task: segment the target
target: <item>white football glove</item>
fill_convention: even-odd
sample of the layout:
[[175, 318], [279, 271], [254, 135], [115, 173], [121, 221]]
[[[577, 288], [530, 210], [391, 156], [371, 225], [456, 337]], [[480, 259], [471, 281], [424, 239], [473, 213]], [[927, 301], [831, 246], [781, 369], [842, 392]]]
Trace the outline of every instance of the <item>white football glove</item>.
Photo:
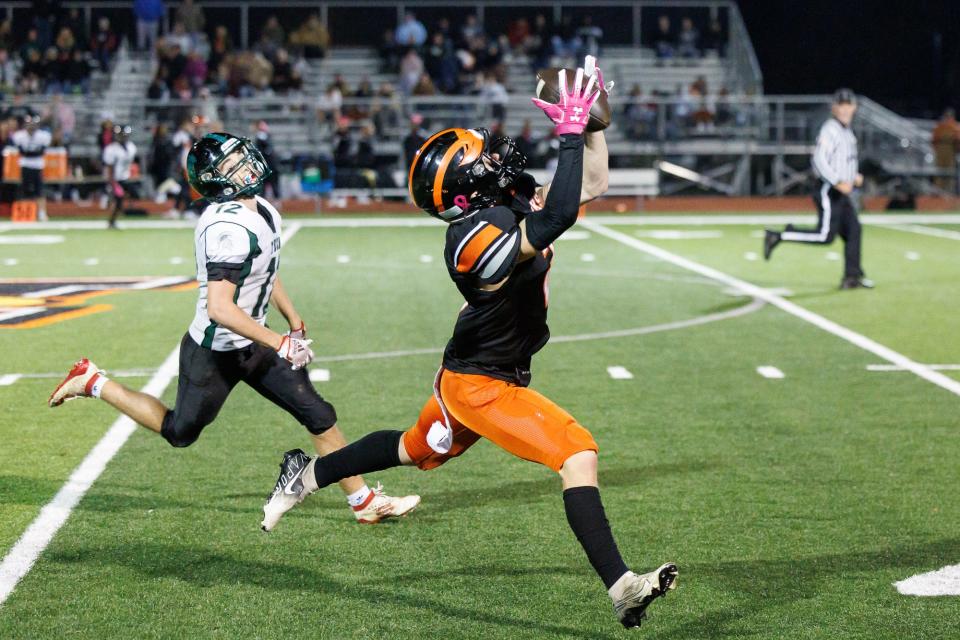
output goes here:
[[301, 340], [306, 340], [306, 330], [305, 323], [301, 320], [300, 328], [295, 329], [291, 329], [286, 333], [289, 337]]
[[280, 347], [276, 352], [280, 357], [290, 362], [292, 370], [297, 370], [306, 366], [314, 359], [314, 352], [308, 347], [313, 341], [295, 338], [284, 334]]

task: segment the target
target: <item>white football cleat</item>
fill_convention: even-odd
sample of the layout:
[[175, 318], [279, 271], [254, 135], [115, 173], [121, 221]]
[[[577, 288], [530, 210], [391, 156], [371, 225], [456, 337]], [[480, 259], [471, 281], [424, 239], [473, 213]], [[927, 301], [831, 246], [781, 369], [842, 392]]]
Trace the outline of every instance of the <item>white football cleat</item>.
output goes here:
[[412, 495], [400, 497], [392, 497], [384, 493], [382, 485], [378, 483], [376, 487], [372, 489], [371, 494], [364, 505], [352, 507], [357, 521], [362, 524], [375, 524], [389, 518], [402, 517], [412, 512], [419, 504], [421, 500], [420, 495]]
[[295, 449], [286, 452], [280, 466], [281, 471], [273, 491], [263, 507], [264, 517], [260, 527], [266, 532], [272, 531], [281, 517], [304, 499], [310, 492], [306, 490], [303, 480], [303, 475], [312, 459], [301, 450]]
[[618, 597], [614, 599], [613, 606], [618, 619], [625, 628], [639, 627], [642, 621], [646, 616], [646, 609], [656, 598], [665, 596], [667, 591], [675, 589], [678, 570], [674, 563], [667, 563], [648, 573], [639, 575], [632, 572], [628, 573], [623, 588]]
[[96, 365], [85, 357], [76, 362], [65, 378], [57, 387], [48, 399], [48, 405], [53, 408], [68, 400], [85, 397], [91, 397], [91, 388], [101, 373]]

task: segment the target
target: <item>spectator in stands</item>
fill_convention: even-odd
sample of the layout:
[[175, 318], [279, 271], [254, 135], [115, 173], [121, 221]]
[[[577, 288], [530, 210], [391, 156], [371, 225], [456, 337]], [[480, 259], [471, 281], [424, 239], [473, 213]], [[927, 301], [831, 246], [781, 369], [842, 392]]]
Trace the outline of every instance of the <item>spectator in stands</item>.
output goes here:
[[691, 92], [696, 91], [698, 95], [703, 96], [708, 95], [708, 86], [705, 75], [700, 75], [691, 83], [690, 88]]
[[187, 31], [183, 23], [178, 21], [174, 23], [170, 33], [167, 34], [162, 40], [162, 46], [169, 47], [176, 44], [186, 56], [194, 50], [195, 41]]
[[428, 136], [428, 132], [424, 130], [423, 125], [424, 119], [421, 113], [412, 113], [409, 120], [410, 127], [407, 133], [402, 140], [404, 164], [403, 169], [409, 169], [416, 153], [426, 140]]
[[[957, 169], [957, 154], [960, 149], [960, 123], [956, 120], [955, 111], [951, 108], [947, 108], [943, 113], [941, 118], [932, 131], [932, 140], [935, 153], [935, 163], [938, 169], [956, 174]], [[948, 176], [938, 176], [935, 180], [935, 184], [942, 189], [949, 190], [954, 190], [955, 175]]]
[[4, 49], [8, 51], [8, 53], [13, 51], [14, 43], [12, 32], [12, 19], [8, 17], [0, 22], [0, 49]]
[[156, 47], [159, 31], [160, 22], [166, 14], [166, 8], [163, 0], [134, 0], [133, 10], [136, 18], [137, 38], [136, 46], [138, 51], [151, 51]]
[[175, 183], [171, 178], [176, 156], [176, 150], [172, 142], [166, 123], [160, 122], [155, 126], [151, 142], [147, 172], [152, 180], [157, 202], [163, 202], [166, 198], [166, 193]]
[[45, 77], [46, 73], [45, 63], [43, 59], [41, 50], [34, 48], [28, 49], [27, 57], [23, 58], [23, 63], [20, 72], [20, 78], [18, 84], [17, 92], [24, 94], [35, 94], [40, 92], [41, 88], [41, 79]]
[[599, 56], [600, 42], [603, 37], [603, 30], [598, 26], [593, 23], [592, 15], [587, 14], [582, 18], [582, 23], [577, 32], [577, 37], [581, 44], [581, 48], [576, 57], [580, 59], [587, 55]]
[[274, 151], [274, 147], [267, 122], [263, 120], [258, 120], [254, 126], [254, 141], [257, 148], [261, 153], [266, 161], [271, 173], [268, 177], [265, 183], [270, 189], [271, 197], [278, 201], [281, 197], [280, 186], [279, 182], [280, 172], [279, 161]]
[[699, 48], [700, 40], [700, 34], [694, 25], [691, 18], [685, 16], [681, 22], [681, 29], [678, 35], [678, 42], [677, 53], [680, 57], [687, 58], [698, 58], [702, 55]]
[[381, 60], [383, 71], [389, 73], [397, 73], [399, 69], [400, 53], [400, 47], [397, 45], [393, 28], [384, 31], [382, 40], [378, 50]]
[[187, 61], [184, 68], [184, 75], [188, 82], [192, 94], [196, 94], [199, 89], [205, 84], [208, 73], [207, 63], [198, 51], [193, 51], [187, 55]]
[[208, 80], [217, 80], [221, 85], [221, 92], [226, 91], [226, 78], [220, 75], [225, 75], [224, 70], [221, 68], [227, 58], [233, 51], [233, 46], [232, 39], [225, 25], [219, 25], [215, 27], [213, 39], [210, 44], [210, 52], [207, 60], [208, 74]]
[[639, 140], [649, 140], [655, 138], [656, 128], [657, 106], [653, 103], [644, 100], [643, 90], [640, 84], [634, 84], [628, 96], [628, 101], [624, 107], [624, 128], [628, 137]]
[[0, 100], [5, 100], [7, 95], [14, 93], [17, 82], [17, 69], [16, 65], [5, 48], [0, 48]]
[[384, 137], [400, 126], [402, 107], [399, 97], [390, 83], [383, 83], [378, 90], [371, 106], [370, 116], [379, 136]]
[[273, 73], [270, 85], [273, 92], [279, 95], [286, 95], [292, 91], [298, 91], [302, 86], [302, 78], [289, 59], [289, 55], [286, 49], [280, 48], [276, 50], [273, 62]]
[[656, 32], [653, 40], [656, 56], [660, 59], [666, 59], [671, 58], [675, 55], [676, 42], [671, 29], [670, 18], [666, 15], [661, 15], [658, 19]]
[[476, 38], [486, 36], [481, 25], [480, 25], [476, 15], [471, 13], [466, 15], [460, 31], [460, 44], [461, 48], [469, 48], [469, 43]]
[[168, 100], [170, 96], [169, 87], [166, 78], [166, 68], [160, 67], [155, 75], [148, 88], [147, 93], [147, 98], [151, 100]]
[[77, 47], [85, 50], [88, 46], [88, 35], [86, 23], [79, 9], [75, 7], [69, 9], [66, 15], [60, 20], [59, 25], [62, 28], [68, 28], [75, 37]]
[[41, 122], [51, 131], [55, 134], [59, 134], [60, 138], [65, 145], [71, 142], [75, 130], [76, 122], [76, 118], [75, 111], [69, 103], [63, 100], [62, 94], [58, 93], [52, 96], [50, 102], [43, 111], [41, 115]]
[[424, 73], [424, 64], [422, 60], [415, 49], [411, 47], [405, 54], [400, 62], [400, 70], [399, 85], [400, 89], [404, 94], [409, 95]]
[[702, 41], [702, 48], [708, 52], [712, 51], [721, 58], [725, 55], [725, 35], [721, 24], [718, 18], [711, 19], [711, 21], [708, 29], [704, 35]]
[[411, 91], [411, 95], [420, 97], [437, 95], [436, 88], [428, 74], [423, 73]]
[[483, 85], [481, 89], [480, 96], [483, 101], [491, 106], [491, 114], [493, 119], [500, 121], [504, 120], [506, 116], [506, 106], [509, 100], [509, 96], [503, 84], [499, 82], [496, 76], [492, 71], [485, 74]]
[[41, 69], [39, 73], [39, 83], [36, 92], [45, 91], [51, 93], [63, 90], [63, 80], [69, 53], [62, 54], [56, 47], [52, 46], [46, 50]]
[[304, 24], [290, 34], [290, 45], [302, 51], [304, 57], [308, 59], [324, 58], [331, 42], [330, 36], [326, 26], [322, 23], [317, 13], [312, 13]]
[[167, 81], [169, 89], [173, 92], [178, 81], [183, 76], [187, 62], [187, 58], [182, 52], [180, 45], [175, 42], [162, 48], [159, 64], [159, 68], [164, 70], [164, 75]]
[[553, 37], [552, 41], [553, 47], [553, 54], [561, 58], [574, 58], [577, 56], [582, 44], [577, 35], [573, 20], [570, 15], [564, 15], [561, 21], [560, 27]]
[[257, 47], [263, 54], [269, 58], [273, 58], [276, 54], [277, 50], [284, 46], [286, 35], [283, 28], [280, 24], [277, 16], [271, 14], [268, 18], [260, 34]]
[[425, 68], [440, 91], [448, 94], [457, 92], [458, 86], [459, 64], [451, 43], [442, 32], [436, 32], [431, 37], [430, 44], [425, 51], [424, 60]]
[[343, 95], [337, 85], [332, 83], [327, 88], [324, 93], [317, 98], [316, 106], [316, 110], [318, 121], [322, 124], [329, 122], [336, 123], [340, 121], [342, 115], [341, 112], [343, 99]]
[[519, 53], [523, 51], [527, 45], [528, 41], [531, 36], [531, 31], [529, 21], [524, 17], [520, 17], [512, 20], [508, 26], [507, 33], [507, 39], [512, 50]]
[[175, 20], [183, 25], [186, 31], [191, 37], [195, 44], [205, 29], [205, 16], [202, 7], [197, 4], [192, 0], [182, 0], [175, 13]]
[[532, 30], [525, 43], [524, 47], [531, 59], [531, 64], [534, 72], [549, 66], [552, 53], [552, 29], [544, 14], [540, 13], [535, 16]]
[[30, 14], [32, 17], [32, 25], [38, 31], [39, 41], [44, 49], [52, 45], [53, 37], [53, 29], [58, 20], [58, 15], [60, 8], [60, 4], [59, 0], [32, 0]]
[[38, 31], [34, 28], [29, 28], [26, 39], [19, 49], [19, 56], [21, 60], [25, 61], [29, 60], [31, 56], [31, 52], [35, 51], [42, 56], [45, 49], [39, 39]]
[[403, 21], [397, 28], [395, 32], [395, 38], [398, 45], [402, 47], [406, 46], [419, 48], [426, 42], [428, 34], [426, 29], [422, 22], [417, 19], [413, 12], [408, 11], [405, 15]]
[[530, 119], [524, 121], [523, 127], [520, 133], [514, 140], [518, 150], [526, 156], [528, 161], [527, 166], [538, 166], [541, 160], [539, 150], [540, 140], [535, 134]]
[[116, 51], [119, 43], [116, 35], [111, 28], [110, 21], [107, 16], [101, 16], [97, 22], [97, 26], [90, 40], [90, 49], [94, 59], [102, 71], [107, 71], [112, 57]]

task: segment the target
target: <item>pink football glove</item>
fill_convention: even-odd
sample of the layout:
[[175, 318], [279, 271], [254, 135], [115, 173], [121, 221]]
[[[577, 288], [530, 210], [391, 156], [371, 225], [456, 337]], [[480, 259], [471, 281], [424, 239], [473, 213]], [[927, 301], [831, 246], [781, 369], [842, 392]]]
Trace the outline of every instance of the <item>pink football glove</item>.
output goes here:
[[536, 98], [532, 99], [535, 105], [546, 113], [549, 118], [556, 124], [555, 130], [558, 135], [569, 134], [582, 134], [588, 122], [590, 109], [600, 94], [600, 90], [593, 91], [597, 80], [596, 75], [591, 75], [585, 88], [583, 88], [584, 69], [578, 68], [576, 73], [573, 91], [568, 93], [566, 74], [566, 69], [559, 70], [559, 80], [560, 100], [559, 104], [552, 104]]
[[113, 196], [117, 198], [122, 198], [125, 194], [124, 190], [122, 186], [119, 182], [113, 182], [111, 186]]

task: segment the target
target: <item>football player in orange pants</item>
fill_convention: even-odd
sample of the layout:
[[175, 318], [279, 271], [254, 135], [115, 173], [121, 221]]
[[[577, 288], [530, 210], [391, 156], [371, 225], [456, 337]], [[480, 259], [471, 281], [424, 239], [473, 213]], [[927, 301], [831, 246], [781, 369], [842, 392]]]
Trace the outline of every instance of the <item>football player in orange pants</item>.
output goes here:
[[377, 431], [330, 455], [311, 459], [299, 450], [286, 452], [274, 491], [264, 508], [263, 530], [272, 530], [281, 516], [311, 493], [346, 476], [403, 465], [432, 469], [459, 455], [483, 437], [516, 456], [545, 465], [560, 474], [567, 521], [609, 593], [619, 620], [626, 627], [638, 627], [649, 603], [675, 586], [677, 566], [669, 562], [644, 575], [631, 572], [618, 551], [600, 497], [597, 478], [598, 447], [589, 431], [561, 408], [529, 387], [531, 357], [547, 343], [547, 277], [552, 258], [551, 243], [576, 222], [580, 204], [606, 191], [607, 154], [602, 132], [589, 134], [585, 152], [585, 130], [590, 109], [604, 83], [588, 58], [585, 69], [577, 69], [572, 91], [567, 90], [565, 72], [560, 71], [561, 103], [534, 102], [555, 123], [561, 146], [554, 181], [540, 188], [524, 169], [526, 160], [509, 138], [492, 139], [484, 129], [447, 129], [426, 140], [413, 160], [409, 177], [411, 196], [424, 211], [448, 223], [444, 256], [449, 274], [467, 302], [461, 311], [434, 383], [434, 394], [425, 405], [415, 426], [406, 431]]

